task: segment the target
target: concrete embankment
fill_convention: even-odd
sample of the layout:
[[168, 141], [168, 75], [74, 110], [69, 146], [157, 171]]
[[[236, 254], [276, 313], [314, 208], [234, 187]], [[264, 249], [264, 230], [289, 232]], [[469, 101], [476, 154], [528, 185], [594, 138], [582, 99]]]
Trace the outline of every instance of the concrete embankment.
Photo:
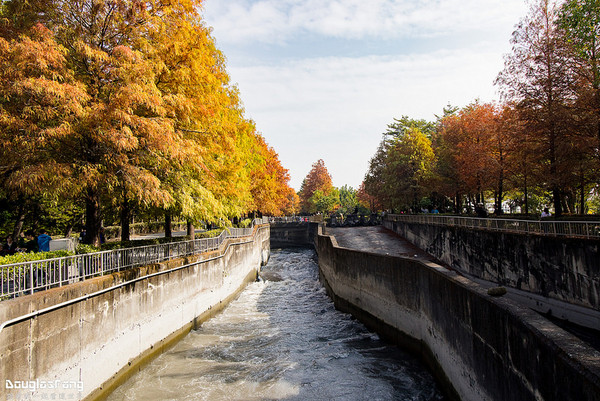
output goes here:
[[0, 303], [0, 322], [4, 322], [0, 334], [0, 400], [31, 399], [100, 399], [147, 361], [178, 340], [197, 324], [213, 315], [240, 291], [247, 282], [255, 280], [262, 264], [267, 262], [269, 251], [269, 225], [256, 226], [252, 237], [226, 240], [218, 251], [126, 271], [96, 278]]
[[539, 401], [600, 400], [600, 353], [596, 351], [534, 312], [505, 298], [491, 296], [479, 285], [430, 261], [370, 253], [339, 247], [334, 237], [319, 234], [316, 239], [321, 279], [338, 307], [353, 314], [370, 327], [421, 355], [448, 390], [450, 397], [466, 401], [487, 401], [524, 400]]
[[287, 222], [283, 223], [271, 223], [271, 248], [299, 247], [312, 247], [314, 244], [314, 240], [318, 226], [318, 223], [299, 222]]
[[[468, 228], [454, 226], [432, 225], [394, 221], [384, 221], [385, 226], [453, 268], [478, 278], [550, 298], [600, 311], [600, 239], [572, 238]], [[548, 306], [545, 312], [553, 306]]]

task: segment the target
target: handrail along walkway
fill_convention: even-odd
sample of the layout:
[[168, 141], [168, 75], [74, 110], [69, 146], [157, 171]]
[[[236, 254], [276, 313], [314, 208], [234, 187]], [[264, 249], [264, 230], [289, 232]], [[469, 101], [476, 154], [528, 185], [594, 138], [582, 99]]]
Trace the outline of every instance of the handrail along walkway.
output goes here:
[[0, 301], [71, 283], [102, 275], [109, 274], [131, 268], [137, 267], [215, 250], [228, 238], [238, 238], [252, 235], [255, 225], [268, 224], [268, 217], [255, 220], [250, 228], [227, 228], [219, 236], [215, 237], [122, 249], [42, 260], [18, 263], [0, 266]]
[[[7, 327], [38, 316], [51, 312], [57, 309], [83, 301], [128, 285], [137, 282], [153, 277], [170, 273], [221, 258], [227, 251], [231, 245], [239, 245], [252, 242], [253, 238], [246, 241], [232, 243], [228, 243], [226, 248], [222, 250], [220, 254], [216, 255], [190, 263], [164, 270], [140, 276], [94, 292], [53, 305], [17, 317], [0, 323], [0, 333]], [[267, 224], [266, 219], [260, 223], [253, 224], [252, 228], [244, 229], [245, 230], [252, 230], [248, 236], [252, 236], [255, 226]], [[227, 237], [235, 239], [246, 237], [245, 235]], [[255, 219], [255, 221], [262, 219]]]
[[495, 231], [515, 232], [519, 233], [545, 235], [546, 236], [559, 236], [579, 238], [600, 239], [600, 221], [558, 221], [505, 219], [493, 218], [482, 218], [455, 216], [427, 215], [426, 214], [412, 215], [404, 215], [390, 214], [385, 217], [386, 221], [433, 225], [438, 225], [462, 227], [472, 229], [483, 229]]

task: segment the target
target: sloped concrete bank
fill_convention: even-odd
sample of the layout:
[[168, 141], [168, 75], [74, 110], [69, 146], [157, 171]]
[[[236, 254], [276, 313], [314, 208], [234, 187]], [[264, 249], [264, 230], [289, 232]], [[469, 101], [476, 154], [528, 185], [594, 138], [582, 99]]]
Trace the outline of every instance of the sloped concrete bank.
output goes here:
[[558, 237], [530, 234], [497, 231], [449, 226], [398, 222], [386, 220], [384, 226], [400, 235], [409, 241], [450, 266], [478, 278], [543, 296], [600, 311], [600, 240], [594, 239]]
[[339, 247], [334, 237], [326, 236], [319, 232], [316, 242], [321, 279], [338, 307], [353, 314], [373, 329], [421, 355], [453, 399], [501, 401], [510, 400], [562, 401], [577, 400], [600, 401], [600, 353], [535, 313], [507, 299], [491, 297], [482, 287], [434, 263], [424, 263], [415, 259], [368, 253]]
[[[256, 226], [252, 237], [229, 239], [216, 251], [105, 276], [11, 300], [0, 303], [0, 323], [4, 322], [0, 335], [0, 400], [33, 399], [102, 399], [117, 385], [136, 371], [144, 364], [189, 332], [194, 326], [207, 319], [219, 310], [251, 281], [255, 280], [261, 265], [267, 262], [269, 254], [269, 225]], [[37, 311], [31, 318], [19, 318]]]

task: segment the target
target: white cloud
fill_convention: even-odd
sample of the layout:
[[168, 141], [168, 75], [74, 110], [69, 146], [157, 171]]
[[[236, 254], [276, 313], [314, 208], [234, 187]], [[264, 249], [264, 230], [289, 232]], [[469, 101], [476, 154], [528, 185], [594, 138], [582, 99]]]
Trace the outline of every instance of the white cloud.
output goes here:
[[[224, 49], [232, 62], [227, 66], [233, 82], [238, 82], [248, 117], [254, 119], [266, 139], [277, 151], [284, 166], [290, 170], [292, 186], [297, 189], [314, 161], [322, 157], [333, 176], [334, 184], [358, 186], [388, 124], [402, 115], [432, 120], [447, 103], [462, 107], [478, 98], [487, 101], [494, 99], [493, 80], [502, 67], [502, 54], [509, 50], [509, 34], [525, 12], [525, 0], [205, 0], [205, 16], [207, 23], [213, 27], [218, 46]], [[358, 56], [344, 57], [302, 58], [306, 54], [322, 54], [340, 43], [350, 47], [335, 54]], [[311, 52], [311, 46], [321, 42], [326, 45], [318, 52]], [[384, 39], [386, 45], [369, 52]]]
[[320, 158], [324, 159], [333, 176], [335, 185], [349, 184], [357, 187], [366, 172], [368, 161], [373, 154], [387, 125], [396, 117], [407, 115], [416, 118], [434, 119], [434, 113], [440, 114], [447, 103], [463, 106], [479, 97], [485, 102], [494, 99], [492, 83], [502, 64], [500, 55], [474, 51], [449, 52], [445, 50], [430, 54], [403, 56], [368, 56], [357, 58], [325, 58], [291, 61], [279, 65], [241, 66], [230, 68], [233, 81], [238, 81], [248, 115], [257, 122], [258, 128], [280, 154], [283, 163], [292, 173], [292, 185], [297, 189], [313, 162]]
[[423, 1], [403, 0], [239, 0], [230, 0], [223, 2], [216, 0], [208, 0], [205, 5], [205, 14], [208, 21], [219, 29], [218, 34], [220, 41], [231, 43], [245, 43], [258, 41], [266, 43], [282, 43], [294, 36], [310, 33], [331, 37], [355, 39], [369, 37], [394, 39], [412, 37], [434, 37], [473, 30], [512, 26], [517, 18], [523, 14], [524, 8], [523, 0], [427, 0]]

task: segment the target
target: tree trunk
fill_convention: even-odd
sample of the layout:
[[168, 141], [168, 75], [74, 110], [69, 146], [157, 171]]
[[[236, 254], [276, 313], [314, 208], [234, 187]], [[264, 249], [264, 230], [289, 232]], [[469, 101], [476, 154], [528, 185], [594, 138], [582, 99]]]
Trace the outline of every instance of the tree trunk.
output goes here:
[[101, 226], [100, 209], [100, 201], [98, 192], [92, 189], [88, 189], [86, 199], [86, 242], [94, 246], [100, 246], [100, 230]]
[[579, 214], [584, 215], [586, 214], [585, 209], [585, 191], [583, 186], [582, 185], [581, 190], [580, 197]]
[[500, 210], [498, 206], [499, 202], [498, 192], [496, 189], [494, 192], [494, 204], [493, 202], [494, 208], [494, 214], [500, 214]]
[[[598, 146], [600, 146], [600, 120], [597, 124], [597, 136]], [[598, 118], [600, 119], [600, 115]], [[599, 160], [600, 162], [600, 157]]]
[[191, 221], [187, 221], [187, 235], [189, 236], [190, 240], [194, 240], [195, 238], [195, 232], [193, 223]]
[[585, 213], [585, 186], [583, 172], [581, 175], [580, 195], [580, 207], [579, 214], [584, 215]]
[[124, 193], [121, 209], [120, 221], [121, 225], [121, 241], [129, 241], [131, 234], [130, 228], [131, 212], [131, 206], [128, 198]]
[[13, 242], [17, 243], [24, 223], [25, 217], [25, 210], [26, 210], [24, 201], [21, 201], [18, 207], [17, 212], [17, 219], [13, 228], [12, 236]]
[[165, 237], [168, 238], [172, 238], [172, 217], [170, 212], [166, 211], [165, 210], [164, 221], [164, 227]]
[[[596, 98], [596, 111], [597, 109], [596, 122], [597, 126], [596, 128], [597, 140], [597, 144], [600, 150], [600, 88], [597, 87], [597, 85], [594, 85], [595, 92]], [[598, 78], [594, 76], [594, 82], [598, 82]], [[596, 74], [597, 69], [594, 69], [594, 73]], [[600, 162], [600, 158], [599, 156], [599, 160]]]
[[455, 198], [455, 213], [460, 214], [458, 215], [462, 214], [462, 199], [461, 195], [457, 192], [456, 191]]
[[525, 211], [525, 213], [526, 217], [527, 216], [529, 215], [528, 198], [528, 189], [527, 185], [525, 185], [524, 192]]
[[504, 195], [503, 189], [503, 185], [504, 177], [503, 171], [501, 168], [498, 183], [497, 195], [496, 214], [499, 215], [503, 214], [502, 204]]
[[553, 201], [555, 212], [555, 216], [557, 217], [561, 217], [563, 208], [562, 207], [561, 196], [561, 192], [559, 188], [555, 185], [554, 185], [552, 189], [553, 197]]
[[64, 236], [67, 238], [71, 236], [73, 229], [75, 225], [79, 219], [72, 219], [72, 220], [68, 222], [67, 226], [65, 227]]
[[555, 217], [560, 217], [562, 214], [561, 192], [558, 183], [557, 184], [558, 179], [557, 175], [558, 169], [557, 170], [556, 149], [554, 129], [554, 126], [552, 126], [550, 131], [549, 150], [549, 161], [550, 165], [549, 167], [552, 185], [551, 188], [553, 196], [553, 201], [555, 212]]
[[472, 206], [475, 207], [476, 207], [477, 203], [479, 203], [477, 200], [477, 193], [474, 197], [472, 193], [469, 193], [467, 196], [467, 202], [468, 200], [467, 207], [467, 213], [470, 214], [474, 211], [473, 210]]

